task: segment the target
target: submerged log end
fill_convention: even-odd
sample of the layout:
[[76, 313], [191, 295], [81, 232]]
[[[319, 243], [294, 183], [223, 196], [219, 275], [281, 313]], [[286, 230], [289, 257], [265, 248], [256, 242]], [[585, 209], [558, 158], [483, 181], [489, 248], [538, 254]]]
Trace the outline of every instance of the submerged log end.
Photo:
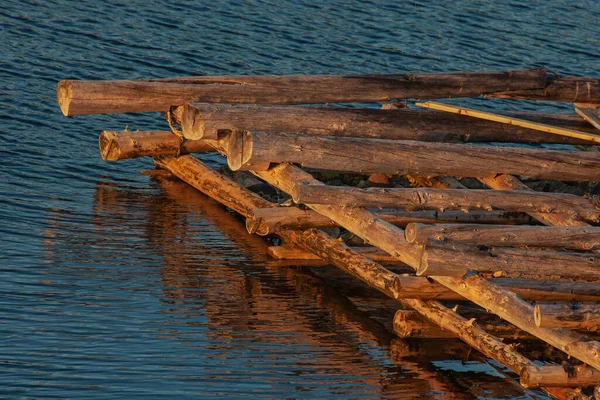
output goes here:
[[269, 169], [270, 163], [268, 160], [263, 160], [253, 157], [253, 144], [252, 135], [249, 131], [237, 130], [233, 130], [229, 135], [227, 139], [227, 157], [228, 165], [232, 171], [243, 170], [265, 171]]
[[99, 147], [101, 156], [104, 161], [116, 161], [120, 159], [121, 150], [117, 138], [117, 133], [113, 131], [103, 131], [99, 137]]
[[76, 114], [72, 112], [71, 107], [70, 108], [73, 95], [73, 81], [67, 80], [63, 80], [58, 83], [57, 88], [57, 100], [60, 108], [64, 116], [71, 116]]

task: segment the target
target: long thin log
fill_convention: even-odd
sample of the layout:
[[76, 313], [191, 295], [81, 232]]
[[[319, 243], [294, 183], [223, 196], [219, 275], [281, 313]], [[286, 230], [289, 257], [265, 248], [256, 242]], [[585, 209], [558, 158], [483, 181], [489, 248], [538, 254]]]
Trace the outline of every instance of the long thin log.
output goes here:
[[[600, 343], [591, 340], [587, 337], [563, 330], [536, 327], [533, 320], [533, 307], [521, 299], [515, 294], [503, 289], [478, 275], [474, 275], [460, 279], [440, 276], [433, 277], [436, 281], [462, 295], [484, 308], [488, 309], [502, 318], [522, 329], [542, 339], [572, 356], [600, 369]], [[416, 269], [419, 264], [419, 247], [406, 242], [403, 230], [380, 219], [365, 209], [323, 205], [311, 205], [314, 210], [325, 215], [347, 229]], [[318, 184], [319, 182], [299, 169], [288, 164], [283, 164], [264, 172], [254, 172], [260, 177], [283, 190], [289, 192], [295, 184]]]
[[[559, 136], [521, 127], [495, 123], [442, 112], [402, 109], [385, 110], [370, 108], [308, 107], [265, 105], [198, 103], [190, 103], [180, 107], [180, 122], [185, 137], [191, 139], [209, 138], [216, 139], [221, 135], [235, 129], [262, 131], [274, 131], [294, 134], [373, 138], [397, 140], [414, 140], [430, 142], [500, 142], [535, 143], [590, 144], [585, 140]], [[586, 133], [594, 133], [595, 129], [575, 115], [564, 114], [512, 113], [508, 116], [522, 118], [535, 123], [545, 123], [559, 128], [576, 130]]]
[[466, 244], [473, 244], [489, 246], [501, 246], [516, 247], [521, 246], [544, 247], [557, 247], [570, 249], [589, 250], [600, 249], [600, 227], [580, 226], [538, 226], [516, 225], [510, 226], [500, 225], [464, 224], [433, 224], [411, 223], [406, 226], [405, 236], [408, 242], [413, 243], [425, 244], [429, 239]]
[[[510, 225], [535, 223], [534, 219], [521, 213], [517, 213], [493, 210], [494, 211], [471, 210], [467, 212], [450, 210], [442, 212], [434, 210], [418, 211], [412, 212], [401, 210], [373, 210], [379, 217], [394, 225], [403, 227], [410, 223], [433, 224], [439, 222], [458, 224], [468, 223], [485, 224], [505, 224]], [[301, 229], [331, 227], [338, 226], [333, 221], [309, 209], [303, 210], [296, 207], [276, 207], [274, 208], [255, 209], [252, 215], [246, 219], [246, 226], [249, 233], [256, 233], [260, 235], [265, 235], [286, 229]]]
[[547, 327], [571, 329], [581, 329], [593, 331], [600, 329], [600, 303], [536, 303], [534, 310], [534, 319], [537, 327]]
[[437, 110], [454, 113], [461, 115], [473, 117], [510, 125], [511, 126], [517, 126], [561, 136], [569, 137], [584, 140], [586, 140], [591, 143], [600, 143], [600, 136], [596, 133], [588, 133], [566, 128], [558, 127], [543, 123], [534, 122], [522, 119], [463, 107], [459, 107], [435, 102], [422, 102], [415, 105]]
[[115, 161], [125, 159], [129, 159], [146, 156], [177, 156], [181, 154], [213, 152], [214, 150], [206, 141], [189, 140], [183, 141], [178, 137], [169, 131], [130, 131], [126, 130], [121, 132], [109, 131], [103, 131], [99, 137], [99, 142], [100, 152], [103, 160], [108, 161]]
[[393, 99], [416, 98], [469, 97], [489, 93], [511, 90], [544, 88], [546, 84], [546, 72], [539, 70], [503, 71], [467, 73], [417, 74], [393, 75], [299, 75], [277, 76], [212, 76], [181, 78], [173, 78], [151, 81], [83, 81], [69, 80], [58, 82], [57, 96], [60, 107], [65, 116], [89, 114], [161, 111], [167, 111], [172, 107], [191, 102], [285, 104], [386, 101]]
[[311, 204], [336, 204], [351, 207], [359, 206], [364, 207], [394, 207], [410, 211], [426, 209], [435, 210], [444, 210], [451, 209], [460, 210], [481, 209], [485, 210], [500, 209], [507, 211], [544, 213], [575, 214], [583, 218], [594, 220], [598, 220], [600, 213], [600, 209], [596, 208], [589, 199], [571, 194], [538, 192], [477, 190], [422, 188], [374, 188], [362, 189], [353, 187], [341, 186], [297, 185], [291, 193], [293, 199], [296, 203]]
[[553, 251], [530, 250], [510, 248], [477, 246], [442, 242], [430, 240], [424, 246], [420, 263], [416, 271], [418, 276], [446, 276], [461, 277], [469, 270], [481, 272], [500, 272], [508, 276], [535, 277], [547, 277], [551, 276], [581, 279], [600, 279], [600, 254], [572, 253]]
[[[313, 253], [301, 250], [295, 247], [273, 246], [269, 246], [268, 250], [268, 254], [276, 260], [323, 260]], [[387, 263], [402, 264], [395, 258], [375, 247], [352, 247], [351, 249], [356, 253], [369, 258], [374, 261], [381, 263]]]
[[533, 149], [455, 144], [357, 138], [296, 135], [268, 132], [233, 131], [230, 135], [228, 153], [228, 164], [232, 170], [267, 170], [270, 163], [290, 162], [317, 169], [366, 173], [412, 174], [429, 176], [446, 175], [452, 176], [475, 177], [500, 173], [518, 174], [533, 178], [582, 181], [591, 181], [600, 180], [600, 153]]
[[587, 77], [561, 77], [556, 79], [549, 79], [548, 83], [544, 89], [525, 90], [504, 92], [487, 95], [487, 97], [502, 98], [509, 98], [544, 101], [554, 101], [578, 103], [600, 104], [600, 83], [598, 79]]

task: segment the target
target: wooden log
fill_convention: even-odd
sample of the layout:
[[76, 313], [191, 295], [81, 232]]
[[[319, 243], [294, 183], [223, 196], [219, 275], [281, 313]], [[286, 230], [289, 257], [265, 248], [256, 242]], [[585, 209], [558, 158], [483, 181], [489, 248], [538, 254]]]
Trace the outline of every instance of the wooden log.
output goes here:
[[575, 107], [576, 113], [582, 117], [586, 121], [592, 125], [597, 129], [600, 129], [600, 113], [598, 108], [591, 108]]
[[439, 224], [429, 225], [418, 223], [411, 223], [406, 226], [405, 235], [408, 242], [413, 243], [425, 244], [429, 239], [466, 244], [474, 244], [488, 246], [498, 246], [517, 247], [521, 246], [544, 247], [557, 247], [569, 249], [588, 250], [595, 250], [600, 249], [600, 227], [580, 226], [529, 226], [523, 225], [515, 226], [471, 224]]
[[423, 248], [421, 261], [416, 271], [418, 276], [446, 276], [461, 277], [469, 270], [491, 273], [502, 273], [502, 275], [533, 278], [537, 277], [546, 278], [551, 276], [578, 279], [600, 279], [600, 255], [589, 253], [573, 253], [553, 251], [531, 250], [497, 247], [476, 246], [441, 242], [430, 239]]
[[589, 199], [571, 194], [558, 193], [512, 191], [505, 191], [421, 188], [374, 188], [362, 189], [353, 187], [339, 186], [298, 185], [293, 188], [291, 195], [295, 203], [312, 204], [336, 204], [348, 207], [394, 207], [410, 211], [426, 209], [435, 210], [446, 210], [450, 209], [461, 210], [481, 209], [485, 210], [498, 209], [515, 212], [525, 212], [570, 214], [574, 213], [580, 217], [596, 221], [599, 217], [600, 209], [596, 208]]
[[560, 77], [554, 79], [550, 78], [545, 88], [541, 89], [513, 91], [489, 94], [487, 97], [501, 98], [508, 98], [543, 101], [553, 101], [579, 103], [600, 104], [600, 83], [597, 78], [583, 77]]
[[[295, 247], [275, 246], [268, 246], [268, 254], [276, 260], [323, 260], [311, 252], [306, 252]], [[356, 253], [369, 258], [374, 261], [381, 263], [392, 263], [401, 266], [403, 265], [395, 258], [375, 247], [352, 247], [351, 249]]]
[[181, 154], [213, 152], [214, 150], [211, 146], [204, 141], [191, 140], [181, 141], [181, 139], [169, 131], [130, 131], [126, 130], [121, 132], [107, 131], [103, 131], [99, 137], [99, 146], [102, 159], [106, 161], [115, 161], [125, 159], [129, 159], [146, 156], [177, 156]]
[[228, 164], [232, 170], [267, 170], [270, 163], [290, 162], [317, 169], [364, 173], [408, 174], [477, 177], [502, 173], [518, 174], [532, 178], [580, 181], [591, 181], [600, 180], [600, 153], [533, 149], [455, 144], [339, 137], [289, 135], [284, 133], [235, 131], [230, 134], [228, 154]]
[[[373, 210], [379, 217], [394, 225], [403, 227], [410, 223], [432, 224], [439, 222], [458, 224], [468, 223], [485, 224], [505, 224], [510, 225], [535, 223], [534, 219], [521, 213], [517, 213], [493, 210], [494, 211], [472, 210], [468, 212], [450, 210], [442, 212], [435, 210], [418, 211], [412, 212], [401, 210]], [[249, 233], [256, 233], [260, 235], [266, 235], [284, 229], [301, 229], [331, 227], [338, 226], [332, 221], [309, 209], [303, 210], [296, 207], [274, 207], [276, 208], [255, 209], [252, 215], [246, 219], [246, 227]]]
[[[189, 139], [209, 138], [214, 139], [235, 129], [243, 130], [272, 131], [294, 134], [374, 138], [396, 140], [413, 140], [431, 142], [494, 142], [590, 144], [585, 140], [554, 135], [530, 129], [491, 122], [442, 112], [401, 109], [384, 110], [369, 108], [316, 107], [262, 105], [199, 103], [190, 103], [180, 107], [180, 122], [184, 136]], [[509, 117], [520, 117], [535, 123], [545, 123], [559, 128], [577, 130], [586, 133], [594, 133], [595, 129], [575, 115], [564, 114], [510, 113]]]
[[[434, 280], [451, 289], [523, 330], [532, 334], [572, 356], [596, 368], [600, 368], [600, 344], [584, 336], [567, 331], [536, 327], [533, 321], [533, 307], [514, 294], [477, 275], [460, 278], [436, 276]], [[380, 219], [365, 209], [325, 205], [312, 205], [311, 208], [333, 220], [369, 243], [378, 247], [414, 268], [418, 268], [420, 248], [407, 242], [404, 238], [403, 230]], [[254, 171], [258, 176], [288, 193], [293, 186], [299, 184], [320, 184], [312, 176], [289, 164], [282, 164], [265, 172]]]
[[535, 122], [513, 117], [462, 107], [458, 107], [441, 103], [433, 102], [422, 102], [415, 105], [442, 111], [455, 113], [461, 115], [473, 117], [510, 125], [511, 126], [517, 126], [561, 136], [569, 137], [584, 140], [586, 140], [591, 143], [600, 143], [600, 136], [596, 133], [588, 133], [566, 128], [558, 127], [547, 124]]
[[580, 329], [594, 331], [600, 329], [600, 303], [537, 303], [534, 308], [534, 319], [537, 327], [546, 327], [572, 329]]
[[524, 369], [520, 375], [522, 385], [528, 388], [547, 387], [557, 386], [564, 387], [587, 387], [600, 385], [600, 371], [586, 366], [578, 365], [541, 365], [543, 366], [529, 367]]
[[419, 98], [468, 97], [489, 93], [510, 90], [544, 88], [547, 73], [538, 70], [462, 73], [383, 75], [299, 75], [277, 76], [208, 76], [166, 79], [150, 81], [86, 81], [68, 80], [59, 82], [57, 89], [58, 103], [65, 116], [90, 114], [161, 111], [168, 111], [170, 107], [192, 102], [285, 104], [388, 101], [392, 99]]
[[[439, 339], [456, 337], [456, 334], [444, 329], [424, 318], [417, 312], [409, 310], [398, 310], [395, 315], [393, 321], [393, 328], [395, 333], [401, 338], [420, 338]], [[505, 323], [499, 322], [494, 323], [478, 321], [474, 318], [468, 321], [476, 324], [484, 331], [492, 335], [500, 338], [521, 339], [530, 340], [534, 337], [511, 325]]]

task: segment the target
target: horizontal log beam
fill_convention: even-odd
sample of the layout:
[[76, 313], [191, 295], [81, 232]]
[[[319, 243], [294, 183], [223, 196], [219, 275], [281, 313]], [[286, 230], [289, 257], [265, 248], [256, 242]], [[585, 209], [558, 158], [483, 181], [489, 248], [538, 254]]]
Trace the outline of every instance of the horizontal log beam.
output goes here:
[[[301, 250], [295, 247], [273, 246], [268, 246], [268, 254], [273, 258], [277, 260], [297, 260], [299, 261], [304, 260], [311, 261], [322, 260], [325, 266], [326, 264], [324, 260], [313, 253]], [[374, 261], [381, 263], [392, 263], [401, 266], [404, 265], [395, 258], [375, 247], [350, 247], [356, 253], [369, 258]]]
[[[474, 210], [467, 212], [450, 210], [442, 212], [435, 210], [416, 211], [412, 212], [401, 210], [373, 210], [379, 217], [396, 226], [404, 227], [411, 223], [433, 224], [440, 222], [455, 224], [471, 223], [478, 224], [505, 224], [510, 225], [535, 223], [534, 219], [521, 213], [508, 212], [495, 210], [491, 211]], [[332, 227], [338, 226], [333, 221], [309, 209], [300, 209], [296, 207], [277, 207], [273, 208], [257, 209], [246, 220], [246, 227], [249, 233], [256, 233], [260, 235], [266, 235], [284, 229], [302, 229]]]
[[411, 223], [406, 226], [405, 235], [408, 242], [413, 243], [425, 244], [430, 239], [455, 243], [513, 247], [525, 246], [538, 247], [557, 247], [569, 249], [588, 250], [595, 250], [600, 249], [600, 227], [582, 226], [533, 226], [521, 225], [517, 226], [470, 224], [438, 224], [428, 225], [420, 223]]
[[[215, 139], [233, 129], [256, 131], [273, 131], [293, 134], [372, 138], [396, 140], [413, 140], [429, 142], [499, 142], [534, 143], [589, 144], [586, 140], [559, 136], [511, 125], [502, 124], [441, 112], [405, 109], [384, 110], [372, 108], [310, 107], [265, 105], [198, 103], [190, 103], [180, 107], [180, 122], [184, 136], [189, 139]], [[594, 133], [595, 129], [576, 115], [571, 114], [511, 113], [509, 117], [519, 117], [535, 123], [543, 123], [564, 129], [576, 130], [585, 133]]]
[[468, 190], [458, 189], [412, 188], [373, 188], [363, 189], [352, 187], [342, 186], [296, 185], [291, 194], [293, 199], [296, 203], [309, 204], [335, 204], [351, 207], [394, 207], [409, 211], [426, 209], [433, 210], [466, 210], [481, 209], [485, 210], [498, 209], [514, 212], [526, 212], [568, 214], [595, 221], [599, 218], [600, 210], [593, 205], [589, 199], [571, 194], [557, 193], [489, 190], [475, 189]]
[[270, 163], [288, 162], [316, 169], [364, 173], [378, 173], [408, 175], [477, 177], [502, 173], [517, 174], [531, 178], [550, 179], [573, 181], [600, 181], [600, 153], [473, 145], [357, 138], [297, 135], [269, 132], [234, 131], [230, 135], [228, 152], [228, 164], [232, 170], [267, 170]]
[[102, 159], [106, 161], [115, 161], [125, 159], [129, 159], [147, 156], [155, 157], [160, 156], [177, 156], [183, 154], [212, 152], [215, 150], [205, 141], [190, 140], [182, 141], [180, 138], [169, 131], [130, 131], [126, 130], [121, 132], [109, 131], [103, 131], [99, 137], [99, 146]]
[[523, 386], [528, 388], [549, 387], [587, 387], [600, 385], [600, 371], [587, 366], [577, 365], [541, 365], [543, 366], [527, 367], [520, 373], [521, 379], [520, 381]]
[[579, 329], [595, 331], [600, 329], [600, 303], [537, 303], [534, 308], [534, 319], [537, 327], [547, 327], [571, 329]]
[[466, 274], [468, 270], [490, 273], [501, 273], [505, 276], [536, 278], [559, 277], [577, 279], [600, 279], [600, 254], [592, 253], [573, 253], [553, 251], [531, 250], [501, 247], [489, 247], [439, 242], [430, 240], [423, 248], [421, 260], [416, 272], [420, 276], [447, 276], [460, 277]]
[[487, 95], [487, 97], [520, 99], [542, 101], [553, 101], [579, 103], [600, 104], [600, 83], [598, 79], [587, 77], [562, 77], [555, 79], [549, 79], [549, 81], [544, 89], [525, 90], [504, 92]]

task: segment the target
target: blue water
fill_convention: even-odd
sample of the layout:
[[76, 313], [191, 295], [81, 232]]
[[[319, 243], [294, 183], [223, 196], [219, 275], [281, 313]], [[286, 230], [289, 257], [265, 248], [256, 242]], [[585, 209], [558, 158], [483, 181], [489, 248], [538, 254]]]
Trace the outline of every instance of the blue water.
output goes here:
[[[529, 398], [539, 393], [526, 392], [502, 379], [507, 372], [494, 363], [472, 356], [458, 342], [396, 341], [386, 325], [395, 306], [368, 292], [356, 295], [350, 282], [318, 275], [325, 273], [271, 265], [267, 260], [264, 240], [247, 236], [242, 221], [180, 182], [142, 175], [137, 171], [153, 167], [149, 158], [110, 164], [99, 159], [96, 136], [104, 129], [169, 129], [159, 114], [62, 117], [55, 99], [55, 86], [60, 79], [131, 79], [220, 74], [387, 73], [512, 69], [544, 66], [560, 73], [600, 77], [600, 3], [591, 1], [391, 1], [206, 1], [190, 3], [179, 1], [0, 1], [0, 398], [275, 398]], [[569, 106], [496, 101], [496, 107], [532, 110], [547, 109], [570, 111]], [[383, 306], [373, 311], [373, 298]], [[485, 108], [491, 100], [475, 100]]]

